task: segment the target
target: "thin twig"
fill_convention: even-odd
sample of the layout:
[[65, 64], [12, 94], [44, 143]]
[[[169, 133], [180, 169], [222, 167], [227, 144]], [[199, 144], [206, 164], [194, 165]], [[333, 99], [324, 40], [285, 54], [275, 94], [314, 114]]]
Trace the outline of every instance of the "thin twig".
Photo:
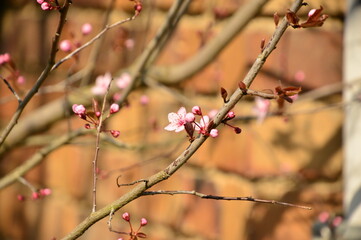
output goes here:
[[35, 94], [36, 94], [43, 83], [47, 78], [53, 65], [54, 65], [56, 55], [61, 34], [66, 21], [67, 13], [72, 0], [66, 0], [63, 5], [59, 11], [60, 15], [58, 26], [55, 35], [53, 39], [50, 53], [48, 62], [45, 68], [41, 74], [33, 87], [26, 95], [23, 100], [19, 105], [15, 113], [13, 114], [12, 118], [6, 127], [2, 132], [0, 138], [0, 146], [2, 145], [9, 134], [17, 123], [22, 113], [26, 106]]
[[98, 163], [97, 163], [99, 155], [100, 145], [100, 137], [103, 127], [103, 122], [105, 119], [104, 120], [105, 107], [107, 99], [107, 96], [111, 87], [112, 79], [111, 80], [107, 88], [107, 90], [103, 98], [102, 106], [99, 121], [97, 128], [96, 142], [94, 158], [92, 164], [93, 162], [93, 203], [92, 212], [95, 212], [96, 210], [96, 194], [97, 176], [97, 167]]
[[0, 78], [3, 79], [4, 82], [16, 98], [17, 99], [19, 104], [21, 104], [22, 100], [17, 93], [14, 88], [12, 88], [11, 84], [4, 78], [0, 75]]
[[87, 42], [78, 48], [73, 51], [63, 58], [54, 64], [50, 71], [53, 71], [63, 63], [71, 58], [78, 53], [92, 44], [99, 39], [109, 30], [120, 25], [133, 20], [135, 19], [137, 15], [135, 13], [133, 16], [123, 20], [121, 20], [110, 25], [106, 25], [104, 29], [97, 34], [97, 35]]
[[209, 195], [201, 193], [194, 191], [167, 191], [160, 190], [156, 191], [147, 191], [143, 192], [142, 196], [154, 195], [158, 195], [162, 194], [169, 195], [183, 194], [192, 195], [205, 199], [217, 200], [236, 201], [248, 201], [260, 203], [272, 204], [285, 206], [290, 207], [294, 207], [308, 210], [312, 210], [312, 208], [310, 207], [299, 205], [284, 202], [273, 200], [269, 200], [254, 198], [250, 196], [246, 197], [227, 197], [223, 196]]
[[74, 131], [68, 134], [68, 133], [62, 136], [55, 139], [48, 145], [44, 147], [38, 151], [21, 165], [16, 168], [6, 175], [0, 179], [0, 189], [4, 188], [15, 182], [18, 178], [23, 176], [29, 171], [42, 162], [48, 154], [60, 147], [68, 143], [72, 140], [77, 137], [85, 134], [89, 132], [85, 128], [80, 130]]

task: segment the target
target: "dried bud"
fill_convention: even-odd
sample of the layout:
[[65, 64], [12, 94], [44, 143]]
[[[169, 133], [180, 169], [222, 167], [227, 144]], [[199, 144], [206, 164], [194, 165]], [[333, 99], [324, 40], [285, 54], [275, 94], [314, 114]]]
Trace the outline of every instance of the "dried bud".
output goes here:
[[226, 90], [222, 87], [221, 88], [221, 95], [225, 104], [226, 103], [228, 102], [227, 98], [228, 94]]
[[241, 80], [238, 84], [239, 87], [243, 94], [244, 95], [248, 94], [247, 93], [247, 88], [246, 84], [242, 81]]
[[275, 12], [273, 16], [275, 25], [277, 28], [279, 21], [280, 18], [277, 12]]
[[265, 45], [265, 39], [262, 39], [260, 45], [261, 53], [264, 49]]
[[236, 134], [240, 134], [242, 132], [241, 128], [237, 127], [235, 127], [234, 130]]

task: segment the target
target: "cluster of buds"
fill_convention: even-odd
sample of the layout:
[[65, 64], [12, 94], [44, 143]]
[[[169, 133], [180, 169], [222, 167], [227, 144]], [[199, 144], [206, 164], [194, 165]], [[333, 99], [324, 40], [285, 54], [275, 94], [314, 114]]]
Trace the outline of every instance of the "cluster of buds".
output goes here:
[[41, 7], [41, 9], [45, 11], [56, 10], [60, 9], [60, 7], [56, 0], [37, 0], [37, 2]]
[[[70, 52], [76, 48], [80, 47], [81, 45], [81, 41], [75, 39], [75, 34], [73, 33], [71, 33], [72, 38], [73, 38], [72, 40], [66, 39], [61, 41], [59, 45], [60, 50], [66, 53]], [[93, 26], [89, 23], [84, 23], [81, 28], [81, 32], [83, 37], [89, 35], [93, 30]]]
[[[93, 99], [92, 110], [94, 111], [87, 111], [85, 107], [82, 105], [74, 104], [72, 107], [73, 112], [77, 115], [82, 119], [86, 121], [85, 128], [88, 129], [98, 129], [99, 126], [101, 122], [100, 121], [104, 122], [106, 120], [110, 117], [110, 115], [114, 114], [118, 112], [120, 108], [118, 104], [115, 103], [111, 104], [107, 115], [105, 118], [101, 118], [102, 113], [99, 107], [97, 100]], [[120, 134], [121, 133], [117, 130], [110, 130], [100, 129], [101, 132], [110, 132], [113, 137], [117, 138]]]
[[321, 5], [319, 9], [312, 9], [309, 11], [307, 20], [304, 21], [300, 23], [300, 20], [296, 13], [289, 10], [287, 11], [286, 16], [287, 19], [289, 24], [294, 28], [301, 28], [318, 27], [322, 26], [328, 17], [328, 15], [326, 14], [322, 14], [323, 8]]
[[[207, 115], [203, 115], [201, 108], [198, 106], [193, 106], [192, 111], [187, 113], [185, 108], [183, 107], [180, 108], [177, 113], [172, 112], [168, 114], [168, 119], [170, 123], [164, 128], [165, 130], [179, 132], [185, 130], [187, 133], [190, 141], [194, 141], [194, 132], [196, 131], [200, 134], [205, 136], [209, 136], [214, 138], [218, 136], [218, 130], [214, 128], [213, 120]], [[227, 122], [235, 117], [234, 112], [230, 111], [227, 115], [222, 121], [222, 123], [234, 129], [234, 130], [238, 135], [241, 131], [241, 129], [233, 126]], [[196, 116], [200, 116], [200, 120], [198, 123], [196, 120]]]
[[[129, 223], [130, 228], [130, 232], [117, 232], [121, 234], [126, 234], [130, 236], [129, 240], [135, 240], [139, 238], [145, 238], [148, 236], [144, 233], [139, 231], [141, 230], [140, 229], [146, 225], [147, 225], [148, 222], [146, 218], [141, 218], [139, 228], [136, 230], [134, 230], [130, 221], [130, 214], [127, 212], [125, 212], [122, 216], [122, 217], [125, 221]], [[123, 238], [118, 238], [118, 240], [123, 240]]]
[[21, 84], [25, 83], [25, 78], [21, 75], [20, 75], [19, 71], [16, 66], [10, 54], [8, 53], [3, 53], [5, 54], [0, 54], [0, 67], [2, 67], [4, 68], [11, 74], [6, 78], [13, 81], [17, 84]]
[[[32, 199], [30, 200], [36, 200], [41, 199], [51, 194], [51, 189], [47, 188], [43, 188], [45, 189], [40, 189], [36, 191], [33, 191], [30, 198]], [[20, 194], [16, 196], [19, 201], [25, 201], [26, 199], [26, 197], [24, 195]]]

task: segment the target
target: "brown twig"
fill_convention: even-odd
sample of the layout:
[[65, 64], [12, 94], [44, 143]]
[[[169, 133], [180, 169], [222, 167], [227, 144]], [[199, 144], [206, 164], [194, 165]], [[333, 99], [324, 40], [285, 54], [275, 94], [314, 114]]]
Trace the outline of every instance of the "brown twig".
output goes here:
[[143, 192], [142, 196], [157, 195], [163, 194], [168, 195], [175, 195], [180, 194], [184, 195], [184, 194], [197, 196], [203, 199], [219, 200], [234, 201], [248, 201], [260, 203], [272, 204], [285, 206], [290, 207], [294, 207], [309, 210], [313, 209], [310, 207], [299, 205], [284, 202], [273, 200], [269, 200], [254, 198], [250, 196], [246, 197], [227, 197], [223, 196], [209, 195], [201, 193], [194, 191], [169, 191], [159, 190], [157, 191], [147, 191]]
[[22, 100], [21, 99], [15, 90], [7, 80], [0, 75], [0, 78], [3, 79], [4, 82], [16, 98], [17, 99], [19, 104], [21, 104]]

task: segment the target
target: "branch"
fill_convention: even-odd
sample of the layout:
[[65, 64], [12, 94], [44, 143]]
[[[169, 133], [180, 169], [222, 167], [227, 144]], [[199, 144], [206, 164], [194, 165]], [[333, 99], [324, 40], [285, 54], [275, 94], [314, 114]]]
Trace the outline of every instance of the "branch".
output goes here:
[[13, 170], [5, 176], [0, 179], [0, 189], [4, 188], [8, 186], [16, 181], [23, 176], [30, 170], [41, 163], [45, 158], [49, 154], [58, 148], [68, 143], [72, 140], [77, 137], [85, 134], [90, 131], [84, 129], [80, 129], [82, 130], [75, 131], [60, 137], [55, 140], [45, 147], [36, 152], [32, 157], [27, 160], [21, 165]]
[[194, 191], [167, 191], [159, 190], [157, 191], [146, 191], [142, 194], [143, 196], [156, 195], [164, 194], [168, 195], [185, 194], [192, 195], [205, 199], [217, 200], [236, 201], [249, 201], [253, 202], [270, 204], [279, 205], [290, 207], [294, 207], [308, 210], [312, 210], [312, 208], [310, 207], [283, 202], [272, 200], [259, 199], [251, 197], [252, 196], [246, 197], [228, 197], [222, 196], [208, 195]]
[[63, 7], [59, 10], [60, 16], [57, 30], [53, 39], [49, 59], [47, 65], [39, 77], [34, 86], [26, 95], [22, 102], [19, 104], [17, 109], [12, 118], [6, 127], [2, 132], [0, 138], [0, 146], [2, 145], [9, 134], [17, 123], [24, 109], [29, 102], [32, 98], [38, 91], [40, 87], [47, 78], [55, 61], [55, 57], [58, 49], [59, 40], [65, 23], [68, 10], [72, 0], [65, 0]]
[[245, 6], [241, 7], [231, 18], [228, 23], [218, 35], [207, 43], [199, 52], [184, 63], [173, 66], [154, 67], [150, 69], [149, 75], [156, 80], [166, 84], [173, 84], [188, 78], [201, 70], [214, 60], [225, 46], [231, 42], [248, 24], [261, 10], [264, 5], [269, 1], [267, 0], [254, 0], [248, 2]]
[[[201, 135], [191, 143], [187, 149], [182, 153], [165, 169], [151, 176], [145, 181], [139, 184], [115, 201], [93, 213], [77, 226], [73, 231], [63, 238], [62, 240], [75, 239], [81, 236], [87, 229], [100, 220], [108, 216], [112, 211], [116, 211], [132, 201], [143, 195], [144, 192], [151, 187], [167, 179], [178, 170], [181, 166], [185, 164], [188, 160], [198, 149], [206, 141], [207, 137], [203, 135]], [[272, 38], [265, 48], [263, 52], [259, 55], [243, 82], [249, 87], [267, 58], [274, 49], [284, 32], [288, 26], [287, 18], [284, 18], [277, 28]], [[228, 102], [219, 112], [216, 116], [214, 121], [215, 127], [219, 125], [226, 115], [238, 102], [242, 98], [243, 94], [241, 90], [237, 89], [233, 94]], [[294, 12], [298, 11], [302, 4], [303, 0], [295, 0], [295, 1], [290, 9]]]

